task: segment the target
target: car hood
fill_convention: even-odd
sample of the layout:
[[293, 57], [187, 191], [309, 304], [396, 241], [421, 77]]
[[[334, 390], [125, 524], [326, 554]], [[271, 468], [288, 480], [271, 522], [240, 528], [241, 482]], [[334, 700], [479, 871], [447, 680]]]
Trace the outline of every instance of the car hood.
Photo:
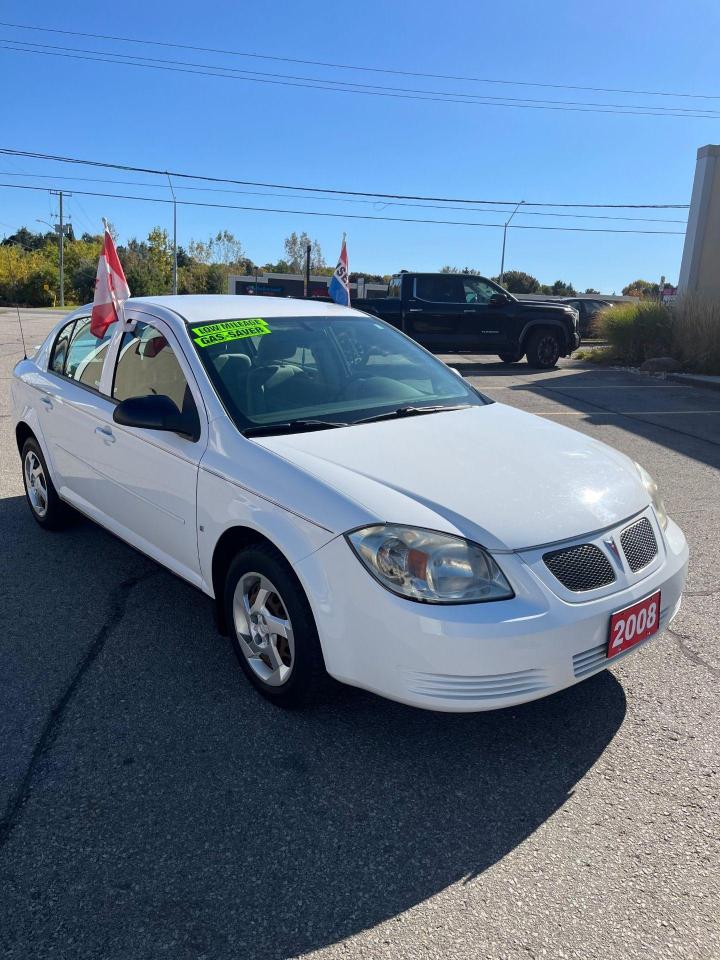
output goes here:
[[524, 312], [533, 313], [539, 313], [555, 315], [563, 315], [569, 318], [576, 312], [571, 305], [555, 302], [539, 300], [523, 300], [517, 301]]
[[[381, 521], [410, 524], [461, 534], [493, 550], [516, 550], [569, 539], [614, 525], [645, 508], [650, 500], [631, 461], [625, 455], [578, 432], [497, 402], [467, 409], [316, 432], [266, 437], [255, 441], [363, 508], [363, 519], [370, 515]], [[331, 526], [334, 518], [327, 516], [315, 518]]]

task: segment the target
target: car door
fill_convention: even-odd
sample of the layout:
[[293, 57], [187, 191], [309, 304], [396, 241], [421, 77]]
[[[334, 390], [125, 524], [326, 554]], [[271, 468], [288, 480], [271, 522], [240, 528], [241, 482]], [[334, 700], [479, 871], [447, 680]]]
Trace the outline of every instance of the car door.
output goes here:
[[107, 379], [111, 408], [124, 399], [152, 394], [168, 396], [180, 410], [194, 404], [201, 424], [200, 438], [195, 440], [168, 432], [129, 427], [115, 423], [110, 415], [100, 429], [95, 431], [95, 448], [91, 466], [105, 481], [98, 495], [98, 506], [112, 521], [120, 535], [180, 575], [196, 584], [201, 583], [196, 526], [196, 494], [199, 463], [207, 443], [207, 419], [201, 394], [189, 363], [169, 326], [159, 319], [128, 309], [128, 318], [134, 328], [124, 332], [109, 360], [112, 368]]
[[101, 479], [91, 466], [97, 437], [95, 433], [112, 415], [112, 402], [100, 392], [103, 365], [112, 337], [111, 328], [100, 340], [90, 333], [90, 316], [75, 317], [61, 328], [52, 347], [47, 371], [37, 382], [39, 389], [38, 416], [53, 472], [53, 479], [60, 496], [95, 518], [98, 488]]
[[501, 290], [481, 277], [461, 275], [460, 279], [463, 286], [463, 295], [466, 307], [459, 321], [457, 336], [460, 349], [469, 352], [494, 353], [506, 348], [512, 339], [508, 324], [508, 309], [497, 299], [503, 296]]
[[405, 332], [422, 345], [435, 352], [450, 352], [458, 350], [458, 332], [461, 318], [468, 305], [464, 302], [463, 288], [459, 276], [454, 274], [440, 275], [427, 274], [415, 276], [412, 293], [405, 305]]

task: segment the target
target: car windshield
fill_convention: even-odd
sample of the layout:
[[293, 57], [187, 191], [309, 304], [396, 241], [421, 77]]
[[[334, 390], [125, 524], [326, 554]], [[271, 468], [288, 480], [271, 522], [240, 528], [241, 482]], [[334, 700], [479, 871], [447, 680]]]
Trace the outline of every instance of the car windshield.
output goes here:
[[352, 315], [336, 317], [282, 317], [243, 319], [189, 324], [189, 332], [199, 355], [225, 407], [240, 430], [312, 421], [308, 426], [343, 425], [397, 411], [401, 414], [422, 412], [423, 407], [456, 407], [460, 405], [482, 405], [489, 402], [440, 362], [400, 332], [374, 318]]

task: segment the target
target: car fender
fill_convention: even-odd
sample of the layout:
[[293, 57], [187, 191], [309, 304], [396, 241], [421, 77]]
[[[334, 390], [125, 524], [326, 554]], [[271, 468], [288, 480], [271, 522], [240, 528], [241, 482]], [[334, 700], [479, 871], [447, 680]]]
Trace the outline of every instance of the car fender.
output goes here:
[[213, 559], [217, 546], [224, 534], [233, 528], [253, 532], [276, 547], [292, 567], [337, 536], [336, 532], [284, 506], [272, 499], [224, 477], [201, 465], [198, 476], [197, 495], [198, 551], [204, 591], [214, 597], [213, 576]]
[[41, 449], [47, 465], [51, 480], [57, 485], [57, 473], [49, 445], [44, 435], [40, 419], [33, 403], [37, 390], [23, 380], [21, 374], [16, 372], [16, 378], [13, 382], [11, 388], [14, 425], [16, 431], [21, 423], [25, 424], [34, 434]]

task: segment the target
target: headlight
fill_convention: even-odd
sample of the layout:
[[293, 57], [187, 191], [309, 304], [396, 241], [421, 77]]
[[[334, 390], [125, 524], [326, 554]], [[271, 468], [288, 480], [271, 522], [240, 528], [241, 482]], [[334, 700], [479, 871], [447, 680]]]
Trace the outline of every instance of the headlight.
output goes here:
[[654, 507], [660, 527], [664, 532], [668, 523], [668, 518], [665, 506], [656, 483], [648, 472], [639, 464], [635, 462], [636, 469], [637, 469], [643, 484], [650, 497]]
[[514, 596], [513, 590], [493, 558], [479, 546], [462, 538], [425, 529], [392, 525], [376, 525], [347, 533], [346, 538], [356, 554], [372, 575], [391, 592], [413, 600], [434, 603], [468, 603], [507, 599]]

